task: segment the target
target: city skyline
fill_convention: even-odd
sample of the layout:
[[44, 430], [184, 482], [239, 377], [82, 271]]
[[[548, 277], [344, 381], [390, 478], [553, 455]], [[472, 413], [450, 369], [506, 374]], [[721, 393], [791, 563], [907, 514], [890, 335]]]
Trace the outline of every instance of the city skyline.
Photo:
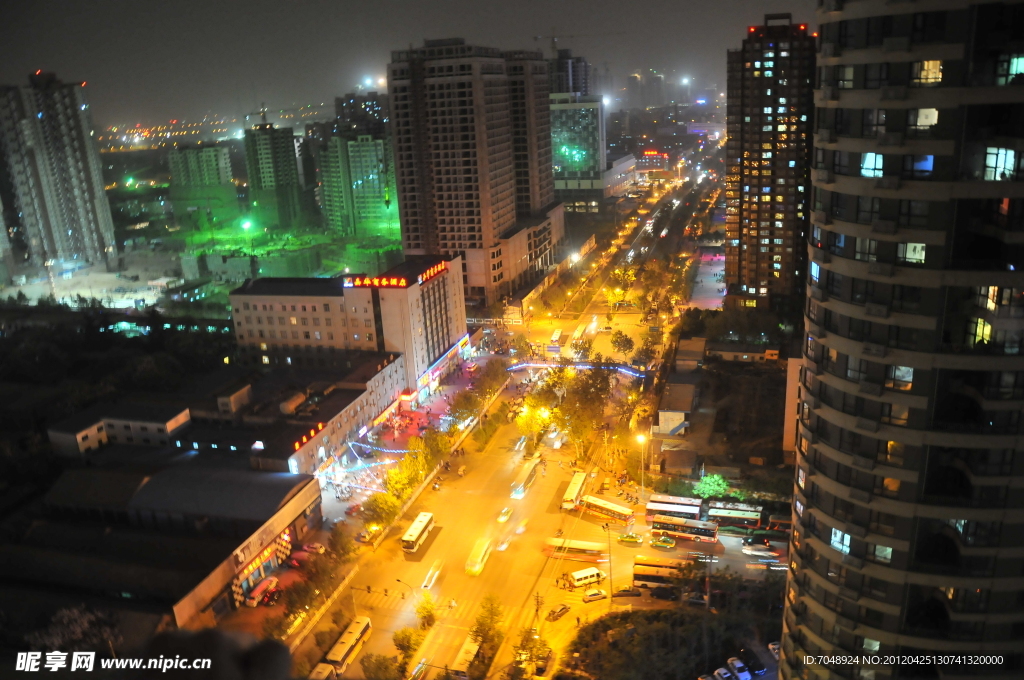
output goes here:
[[[587, 58], [595, 67], [609, 65], [618, 87], [628, 73], [648, 68], [688, 75], [695, 84], [725, 83], [725, 60], [700, 58], [731, 46], [744, 26], [756, 24], [764, 12], [793, 12], [795, 20], [812, 22], [814, 3], [809, 0], [773, 0], [757, 4], [734, 0], [707, 6], [679, 5], [659, 8], [663, 15], [636, 34], [622, 30], [621, 6], [603, 2], [589, 3], [586, 13], [572, 13], [562, 6], [533, 2], [485, 7], [452, 0], [443, 12], [400, 2], [385, 22], [358, 7], [332, 12], [314, 3], [298, 4], [286, 14], [269, 2], [247, 3], [246, 11], [181, 0], [147, 8], [114, 1], [69, 8], [45, 2], [15, 7], [0, 29], [0, 82], [17, 83], [38, 69], [60, 73], [67, 79], [89, 82], [95, 123], [98, 128], [131, 121], [153, 124], [175, 118], [201, 119], [207, 113], [235, 116], [256, 111], [264, 100], [273, 108], [322, 102], [329, 107], [332, 98], [371, 78], [373, 90], [384, 75], [390, 49], [427, 40], [461, 36], [471, 43], [494, 45], [504, 50], [535, 49], [550, 57], [552, 29], [562, 37], [557, 44]], [[203, 50], [181, 50], [180, 37], [190, 33]], [[111, 19], [111, 14], [123, 13], [131, 27]], [[302, 20], [302, 10], [316, 14], [316, 20]]]

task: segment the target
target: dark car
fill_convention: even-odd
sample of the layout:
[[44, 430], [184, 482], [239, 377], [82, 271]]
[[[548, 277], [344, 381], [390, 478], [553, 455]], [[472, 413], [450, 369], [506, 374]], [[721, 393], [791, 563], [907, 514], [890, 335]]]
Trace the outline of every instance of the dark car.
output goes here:
[[562, 603], [558, 608], [550, 610], [546, 618], [549, 621], [556, 621], [566, 614], [570, 609], [570, 605]]
[[748, 670], [755, 675], [763, 675], [767, 670], [757, 655], [752, 650], [745, 648], [741, 648], [738, 655], [746, 665]]
[[742, 539], [742, 546], [764, 546], [768, 548], [772, 547], [770, 542], [767, 538], [761, 537], [756, 537], [750, 536]]
[[535, 675], [541, 676], [545, 675], [550, 664], [552, 653], [552, 649], [548, 648], [539, 653], [539, 655], [535, 662]]
[[261, 600], [261, 603], [266, 606], [274, 606], [280, 599], [282, 595], [282, 590], [279, 588], [275, 588], [267, 591]]
[[639, 589], [628, 586], [623, 586], [613, 592], [612, 597], [639, 597], [643, 594]]
[[678, 588], [661, 586], [651, 589], [651, 596], [656, 599], [669, 600], [677, 600], [679, 597], [679, 592]]

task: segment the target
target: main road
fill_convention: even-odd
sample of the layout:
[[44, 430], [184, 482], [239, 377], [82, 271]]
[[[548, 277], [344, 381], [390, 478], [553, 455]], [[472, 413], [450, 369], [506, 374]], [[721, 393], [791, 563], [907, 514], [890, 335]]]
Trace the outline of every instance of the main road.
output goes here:
[[[564, 562], [543, 553], [544, 542], [561, 530], [566, 538], [607, 543], [609, 539], [599, 518], [560, 510], [560, 502], [571, 476], [568, 463], [573, 453], [546, 449], [547, 466], [521, 500], [510, 499], [511, 484], [523, 464], [522, 454], [514, 449], [519, 436], [514, 425], [505, 425], [482, 452], [457, 461], [467, 467], [466, 477], [446, 476], [439, 491], [426, 490], [377, 551], [365, 561], [341, 605], [351, 614], [370, 615], [375, 632], [362, 653], [397, 654], [390, 637], [399, 628], [417, 625], [415, 606], [425, 591], [421, 586], [435, 560], [444, 560], [443, 570], [429, 591], [438, 603], [438, 618], [412, 663], [424, 659], [434, 668], [451, 664], [468, 636], [484, 597], [494, 593], [504, 606], [504, 642], [490, 671], [493, 678], [512, 661], [511, 649], [522, 629], [536, 626], [557, 652], [571, 640], [578, 616], [583, 623], [615, 607], [665, 606], [647, 597], [606, 600], [583, 604], [581, 588], [572, 593], [557, 588], [556, 577], [592, 565], [584, 562]], [[751, 561], [739, 551], [738, 539], [726, 537], [713, 546], [680, 541], [676, 549], [652, 551], [646, 544], [641, 548], [627, 547], [614, 540], [622, 527], [611, 530], [611, 562], [598, 565], [612, 577], [600, 587], [610, 592], [631, 582], [633, 557], [637, 553], [682, 557], [695, 551], [713, 555], [715, 571], [728, 567], [754, 578], [763, 577], [764, 570], [747, 568]], [[402, 552], [400, 536], [418, 512], [432, 512], [437, 527], [415, 554]], [[466, 574], [466, 560], [478, 539], [488, 537], [496, 543], [510, 535], [511, 541], [506, 551], [493, 551], [480, 575]], [[556, 623], [543, 620], [547, 611], [564, 602], [572, 609]], [[363, 678], [358, 662], [350, 666], [344, 677]], [[498, 523], [498, 515], [508, 506], [514, 511], [508, 522]], [[590, 486], [599, 486], [605, 472], [589, 479]], [[636, 532], [646, 531], [641, 507]], [[525, 521], [527, 526], [521, 535], [513, 532]], [[426, 678], [438, 672], [429, 667]]]

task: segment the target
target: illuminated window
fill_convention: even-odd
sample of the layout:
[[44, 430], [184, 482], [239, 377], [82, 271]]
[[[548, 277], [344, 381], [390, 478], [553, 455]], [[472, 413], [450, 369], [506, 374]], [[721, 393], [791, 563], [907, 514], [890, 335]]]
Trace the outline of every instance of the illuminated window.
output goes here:
[[1013, 180], [1016, 173], [1016, 153], [1014, 149], [993, 147], [986, 148], [986, 157], [984, 179], [989, 181], [1000, 180]]
[[914, 369], [910, 367], [893, 365], [887, 367], [885, 387], [896, 390], [905, 391], [911, 390], [913, 383]]
[[882, 177], [883, 173], [883, 154], [877, 153], [863, 153], [861, 159], [861, 175], [865, 177]]
[[850, 550], [850, 542], [851, 538], [849, 534], [843, 532], [838, 529], [833, 528], [831, 532], [830, 546], [843, 554], [849, 554]]
[[932, 86], [941, 83], [942, 79], [942, 60], [925, 60], [927, 61], [916, 62], [912, 64], [912, 84], [916, 86]]
[[909, 264], [923, 264], [925, 261], [926, 245], [922, 243], [899, 243], [897, 246], [897, 260], [902, 263]]
[[270, 363], [270, 361], [269, 356], [263, 354], [262, 359], [262, 363], [266, 365]]

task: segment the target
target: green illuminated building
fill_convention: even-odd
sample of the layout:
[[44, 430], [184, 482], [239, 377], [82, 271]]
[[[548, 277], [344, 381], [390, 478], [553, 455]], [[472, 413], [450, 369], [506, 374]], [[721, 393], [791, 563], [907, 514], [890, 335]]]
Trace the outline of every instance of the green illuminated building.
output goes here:
[[604, 189], [603, 174], [606, 169], [606, 139], [603, 102], [601, 96], [573, 93], [551, 93], [550, 106], [553, 170], [556, 200], [565, 202], [567, 211], [572, 212], [577, 203], [588, 205], [603, 198]]
[[389, 139], [380, 136], [365, 134], [339, 134], [328, 139], [321, 160], [323, 211], [327, 225], [339, 235], [361, 241], [379, 238], [400, 243], [401, 238], [395, 187], [396, 183]]
[[245, 131], [245, 151], [249, 190], [250, 214], [258, 230], [286, 231], [301, 225], [303, 217], [302, 189], [300, 182], [296, 143], [292, 128], [276, 128], [266, 122]]

